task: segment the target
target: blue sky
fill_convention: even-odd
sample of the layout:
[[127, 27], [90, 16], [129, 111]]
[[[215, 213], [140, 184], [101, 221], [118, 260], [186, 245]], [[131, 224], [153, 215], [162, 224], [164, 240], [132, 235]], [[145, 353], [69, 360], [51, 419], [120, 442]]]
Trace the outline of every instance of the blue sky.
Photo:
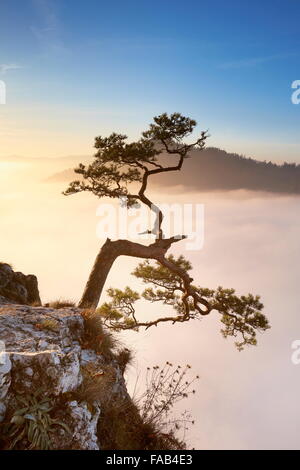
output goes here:
[[210, 144], [260, 159], [300, 161], [300, 105], [291, 104], [291, 83], [300, 78], [300, 37], [299, 32], [300, 4], [297, 0], [227, 1], [202, 2], [198, 1], [124, 1], [13, 0], [1, 6], [0, 29], [0, 80], [5, 81], [7, 88], [7, 104], [0, 106], [0, 137], [2, 141], [0, 155], [21, 154], [32, 156], [54, 156], [91, 153], [94, 136], [115, 130], [127, 133], [130, 138], [136, 138], [153, 116], [162, 112], [179, 111], [196, 119], [201, 129], [209, 129], [211, 134]]

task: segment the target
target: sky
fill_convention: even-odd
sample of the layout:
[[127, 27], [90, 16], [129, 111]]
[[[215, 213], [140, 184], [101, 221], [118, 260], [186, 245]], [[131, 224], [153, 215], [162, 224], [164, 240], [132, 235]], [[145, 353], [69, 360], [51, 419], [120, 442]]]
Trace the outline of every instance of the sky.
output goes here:
[[180, 112], [196, 119], [200, 129], [208, 129], [211, 135], [209, 144], [255, 158], [277, 161], [300, 161], [299, 148], [300, 105], [291, 104], [292, 82], [300, 78], [300, 45], [299, 26], [300, 4], [298, 0], [247, 1], [241, 2], [236, 0], [207, 2], [191, 1], [187, 3], [179, 1], [115, 1], [109, 2], [90, 0], [84, 2], [65, 0], [12, 0], [1, 5], [0, 30], [0, 79], [6, 84], [6, 105], [0, 105], [0, 156], [51, 157], [69, 155], [92, 155], [94, 136], [108, 134], [113, 130], [125, 133], [132, 139], [137, 138], [154, 116], [163, 112]]

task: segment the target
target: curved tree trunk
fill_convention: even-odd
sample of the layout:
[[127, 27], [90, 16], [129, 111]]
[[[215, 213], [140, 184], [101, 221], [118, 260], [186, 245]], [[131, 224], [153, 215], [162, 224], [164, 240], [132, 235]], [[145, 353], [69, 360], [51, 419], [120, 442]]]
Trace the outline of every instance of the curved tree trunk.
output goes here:
[[85, 308], [96, 309], [98, 305], [107, 277], [114, 262], [117, 257], [123, 255], [135, 257], [139, 258], [154, 259], [158, 261], [162, 261], [166, 252], [174, 242], [178, 241], [185, 237], [182, 236], [178, 237], [173, 237], [169, 239], [161, 239], [157, 240], [152, 244], [148, 246], [126, 240], [122, 240], [112, 241], [108, 238], [101, 248], [99, 253], [96, 259], [91, 272], [81, 299], [78, 305], [79, 308]]
[[99, 302], [102, 291], [108, 275], [114, 261], [118, 255], [115, 249], [111, 248], [111, 243], [106, 242], [102, 247], [96, 258], [91, 272], [82, 297], [80, 301], [78, 306], [81, 308], [91, 308], [96, 309]]

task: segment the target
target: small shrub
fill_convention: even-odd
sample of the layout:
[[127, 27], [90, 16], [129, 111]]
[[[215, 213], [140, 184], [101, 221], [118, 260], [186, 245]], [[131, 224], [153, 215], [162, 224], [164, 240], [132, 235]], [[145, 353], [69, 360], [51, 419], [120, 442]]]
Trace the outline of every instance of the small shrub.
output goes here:
[[[146, 390], [139, 399], [114, 396], [108, 400], [104, 400], [101, 406], [101, 416], [98, 426], [98, 437], [102, 450], [183, 450], [187, 448], [184, 437], [188, 424], [194, 424], [190, 416], [186, 411], [178, 418], [172, 418], [171, 413], [172, 407], [179, 401], [187, 397], [196, 390], [191, 390], [192, 383], [200, 377], [191, 380], [187, 379], [187, 373], [190, 368], [189, 364], [184, 367], [179, 366], [175, 367], [168, 362], [162, 367], [156, 366], [147, 369]], [[183, 429], [183, 439], [179, 438], [177, 433]]]
[[175, 404], [191, 395], [196, 393], [192, 386], [199, 376], [192, 379], [188, 379], [187, 374], [191, 366], [187, 364], [183, 367], [179, 365], [176, 367], [167, 361], [163, 367], [155, 366], [151, 368], [147, 368], [146, 381], [146, 390], [143, 395], [139, 398], [139, 403], [141, 415], [144, 422], [148, 423], [161, 430], [165, 430], [166, 435], [175, 436], [179, 430], [183, 430], [184, 435], [188, 428], [188, 424], [195, 424], [189, 413], [185, 410], [179, 418], [171, 417], [170, 413]]

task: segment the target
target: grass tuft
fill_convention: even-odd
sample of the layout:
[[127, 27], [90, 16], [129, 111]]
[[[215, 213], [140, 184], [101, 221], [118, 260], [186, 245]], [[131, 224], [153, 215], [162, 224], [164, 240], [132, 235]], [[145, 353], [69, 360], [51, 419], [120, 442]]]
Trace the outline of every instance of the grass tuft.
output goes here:
[[54, 309], [58, 309], [70, 307], [75, 307], [76, 305], [74, 301], [63, 299], [59, 299], [46, 304], [45, 303], [45, 307], [49, 307]]
[[98, 437], [102, 450], [184, 450], [187, 445], [182, 441], [178, 440], [172, 432], [165, 432], [157, 425], [147, 422], [141, 417], [139, 407], [128, 397], [115, 397], [114, 395], [113, 399], [103, 402], [101, 408], [101, 416], [98, 425]]
[[123, 376], [128, 365], [132, 364], [134, 359], [134, 355], [132, 351], [127, 348], [122, 348], [115, 354], [115, 358], [120, 368]]

